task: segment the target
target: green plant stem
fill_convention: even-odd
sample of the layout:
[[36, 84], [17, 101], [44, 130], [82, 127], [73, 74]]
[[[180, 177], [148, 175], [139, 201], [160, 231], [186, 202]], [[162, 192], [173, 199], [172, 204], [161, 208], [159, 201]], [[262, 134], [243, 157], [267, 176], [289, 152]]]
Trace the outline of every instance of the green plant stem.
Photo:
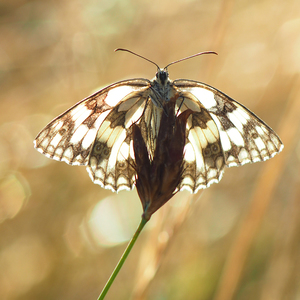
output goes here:
[[103, 300], [105, 297], [112, 284], [127, 258], [138, 237], [148, 220], [142, 218], [140, 223], [134, 235], [127, 246], [127, 247], [124, 252], [116, 267], [110, 277], [102, 291], [98, 298], [98, 300]]

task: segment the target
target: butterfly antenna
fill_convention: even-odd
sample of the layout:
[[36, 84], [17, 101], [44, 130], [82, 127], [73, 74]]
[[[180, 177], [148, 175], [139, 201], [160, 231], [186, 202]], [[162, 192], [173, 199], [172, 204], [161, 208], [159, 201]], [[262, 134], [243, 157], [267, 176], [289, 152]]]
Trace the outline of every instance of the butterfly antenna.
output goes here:
[[186, 57], [173, 62], [172, 62], [165, 67], [164, 70], [166, 70], [169, 66], [182, 61], [198, 56], [205, 54], [212, 54], [219, 55], [216, 52], [212, 51], [206, 51], [202, 52]]
[[157, 65], [155, 66], [159, 69], [157, 70], [160, 70], [160, 67], [154, 62], [138, 54], [127, 49], [122, 48], [118, 48], [114, 50], [115, 52], [118, 51], [123, 51], [128, 52], [134, 55], [144, 59], [149, 62], [155, 65]]

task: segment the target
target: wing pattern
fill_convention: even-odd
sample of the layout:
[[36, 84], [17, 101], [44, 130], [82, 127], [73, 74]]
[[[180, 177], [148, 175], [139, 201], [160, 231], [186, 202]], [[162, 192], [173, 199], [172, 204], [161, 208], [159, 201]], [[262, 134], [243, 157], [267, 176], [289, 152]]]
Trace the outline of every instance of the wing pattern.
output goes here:
[[[180, 104], [178, 100], [178, 108], [182, 102], [180, 111], [190, 108], [195, 112], [188, 121], [188, 131], [185, 158], [186, 167], [182, 184], [182, 188], [186, 188], [194, 192], [202, 188], [208, 187], [212, 183], [217, 182], [221, 179], [224, 167], [229, 167], [242, 165], [252, 162], [264, 161], [272, 157], [283, 149], [283, 145], [276, 133], [254, 114], [245, 107], [218, 90], [205, 84], [199, 82], [188, 80], [176, 80], [172, 83], [181, 95]], [[199, 114], [199, 118], [194, 117]]]
[[173, 95], [177, 95], [176, 113], [179, 114], [190, 108], [193, 112], [188, 118], [186, 128], [186, 144], [184, 150], [183, 178], [178, 189], [186, 189], [194, 193], [221, 180], [225, 167], [239, 166], [247, 163], [267, 160], [282, 150], [283, 145], [276, 133], [261, 120], [245, 107], [218, 90], [205, 84], [190, 80], [182, 80], [168, 81], [167, 90], [163, 93], [159, 90], [154, 89], [153, 81], [145, 79], [133, 79], [116, 83], [103, 89], [78, 103], [49, 123], [36, 137], [34, 144], [38, 151], [50, 158], [73, 165], [85, 165], [90, 176], [93, 181], [103, 187], [115, 191], [133, 188], [136, 175], [132, 136], [132, 124], [138, 124], [148, 149], [149, 157], [153, 158], [163, 110], [157, 103], [162, 106]]
[[59, 116], [52, 121], [39, 133], [34, 142], [35, 148], [48, 157], [59, 161], [63, 161], [72, 165], [85, 165], [92, 180], [103, 187], [116, 191], [123, 189], [131, 189], [134, 182], [135, 173], [132, 162], [134, 158], [131, 140], [131, 131], [130, 126], [140, 118], [148, 101], [148, 96], [149, 80], [136, 79], [117, 83], [102, 90], [81, 101]]

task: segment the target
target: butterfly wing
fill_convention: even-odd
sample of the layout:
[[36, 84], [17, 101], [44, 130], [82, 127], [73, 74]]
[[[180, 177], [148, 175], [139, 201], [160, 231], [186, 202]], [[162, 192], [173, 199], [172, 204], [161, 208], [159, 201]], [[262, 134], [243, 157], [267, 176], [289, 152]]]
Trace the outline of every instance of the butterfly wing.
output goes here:
[[[132, 123], [138, 123], [147, 146], [149, 155], [153, 158], [161, 117], [163, 111], [153, 104], [151, 98], [155, 97], [151, 88], [151, 82], [145, 79], [134, 79], [119, 82], [103, 89], [78, 103], [49, 123], [36, 137], [34, 144], [38, 151], [53, 159], [65, 162], [72, 165], [85, 165], [92, 180], [103, 187], [116, 191], [132, 188], [135, 180], [134, 158], [131, 127]], [[193, 112], [187, 121], [187, 142], [185, 146], [183, 179], [179, 189], [185, 188], [195, 193], [200, 189], [220, 181], [225, 167], [242, 165], [246, 163], [266, 160], [282, 150], [283, 145], [276, 133], [261, 120], [245, 107], [216, 89], [200, 82], [188, 80], [175, 80], [171, 85], [172, 93], [178, 93], [177, 107], [181, 112], [190, 108]]]
[[228, 167], [237, 166], [252, 162], [264, 161], [272, 157], [283, 149], [283, 145], [280, 139], [274, 131], [253, 113], [245, 107], [218, 90], [208, 85], [198, 82], [190, 80], [174, 80], [173, 85], [180, 95], [178, 106], [182, 103], [180, 110], [183, 111], [189, 108], [196, 112], [188, 119], [187, 129], [188, 129], [186, 150], [184, 159], [186, 164], [186, 168], [184, 172], [181, 188], [186, 188], [193, 192], [197, 192], [199, 189], [207, 187], [212, 183], [217, 182], [221, 179], [224, 167]]
[[133, 158], [133, 151], [130, 146], [131, 136], [130, 126], [140, 118], [143, 113], [145, 104], [148, 100], [148, 93], [150, 82], [145, 79], [133, 79], [119, 82], [107, 87], [84, 99], [56, 118], [52, 121], [39, 133], [34, 142], [35, 148], [48, 157], [59, 161], [63, 161], [72, 165], [86, 165], [89, 173], [93, 181], [101, 186], [115, 191], [132, 188], [135, 173], [133, 166], [130, 162]]

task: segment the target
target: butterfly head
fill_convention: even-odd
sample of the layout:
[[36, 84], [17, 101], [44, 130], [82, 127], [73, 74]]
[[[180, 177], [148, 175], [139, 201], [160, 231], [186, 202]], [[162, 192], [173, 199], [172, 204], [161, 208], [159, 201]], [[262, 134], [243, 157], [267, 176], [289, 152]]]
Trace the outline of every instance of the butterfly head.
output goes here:
[[168, 80], [169, 76], [168, 72], [166, 68], [162, 69], [159, 68], [156, 74], [156, 79], [160, 84], [164, 86]]

